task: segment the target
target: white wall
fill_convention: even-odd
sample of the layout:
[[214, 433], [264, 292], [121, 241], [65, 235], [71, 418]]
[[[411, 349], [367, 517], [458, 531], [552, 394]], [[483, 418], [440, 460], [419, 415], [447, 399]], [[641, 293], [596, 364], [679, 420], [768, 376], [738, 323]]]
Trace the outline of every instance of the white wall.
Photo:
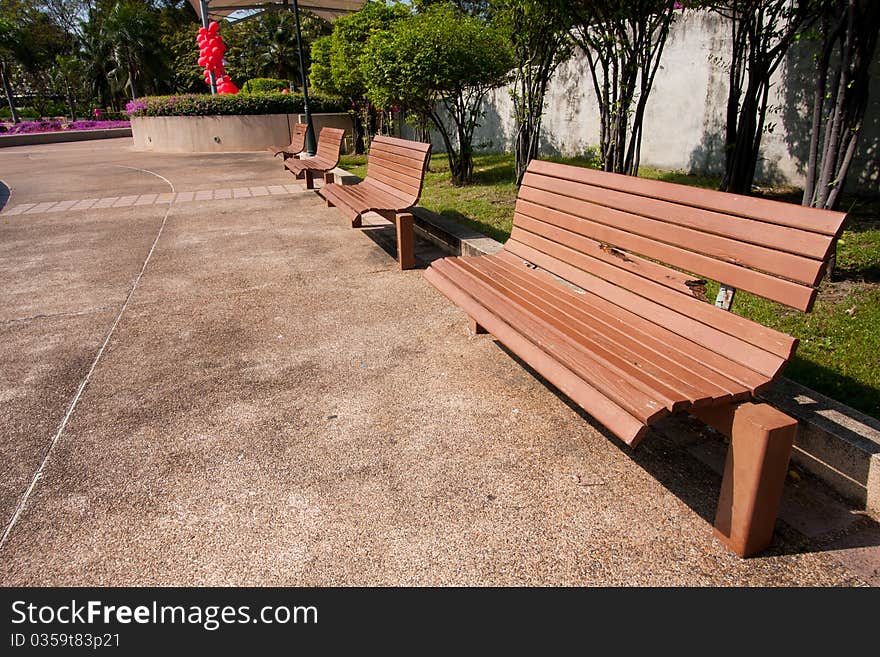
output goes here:
[[[722, 18], [708, 12], [685, 11], [672, 27], [646, 110], [641, 155], [642, 165], [700, 173], [720, 173], [723, 169], [723, 141], [728, 83], [724, 63], [729, 61], [729, 36]], [[802, 184], [809, 132], [808, 103], [815, 74], [810, 43], [793, 49], [774, 77], [767, 122], [772, 131], [764, 134], [756, 182]], [[558, 69], [550, 83], [545, 110], [541, 155], [581, 155], [598, 143], [599, 122], [595, 96], [584, 56], [578, 55]], [[874, 61], [869, 106], [856, 158], [850, 170], [850, 183], [865, 191], [880, 191], [880, 52]], [[475, 144], [482, 150], [497, 152], [512, 150], [513, 118], [508, 89], [497, 89], [491, 94], [482, 126], [476, 131]]]

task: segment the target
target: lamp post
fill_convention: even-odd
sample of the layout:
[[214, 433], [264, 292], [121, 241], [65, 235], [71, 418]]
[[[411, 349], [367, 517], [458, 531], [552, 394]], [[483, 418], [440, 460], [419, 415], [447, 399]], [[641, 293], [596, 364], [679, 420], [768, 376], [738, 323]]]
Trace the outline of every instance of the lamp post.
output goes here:
[[[209, 0], [200, 0], [201, 16], [202, 27], [207, 30], [209, 24], [208, 17], [208, 4]], [[217, 91], [217, 86], [214, 72], [209, 70], [210, 82], [211, 95], [216, 95]]]
[[303, 94], [304, 107], [304, 111], [307, 127], [305, 144], [307, 153], [313, 156], [316, 152], [316, 142], [311, 114], [309, 104], [307, 80], [304, 63], [299, 7], [298, 0], [293, 0], [296, 33]]

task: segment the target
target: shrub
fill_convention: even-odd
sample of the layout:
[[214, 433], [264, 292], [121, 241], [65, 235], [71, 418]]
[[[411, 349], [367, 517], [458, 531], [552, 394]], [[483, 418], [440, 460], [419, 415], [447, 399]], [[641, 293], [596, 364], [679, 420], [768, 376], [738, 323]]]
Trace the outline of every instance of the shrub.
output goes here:
[[[301, 113], [303, 109], [303, 94], [264, 93], [266, 94], [242, 94], [232, 95], [226, 94], [213, 96], [206, 94], [192, 94], [172, 96], [143, 97], [129, 102], [125, 108], [129, 116], [155, 117], [160, 116], [197, 116]], [[310, 95], [310, 109], [314, 112], [344, 112], [348, 109], [342, 99], [332, 96]]]
[[242, 85], [241, 90], [244, 93], [252, 94], [276, 92], [289, 88], [289, 82], [285, 80], [272, 78], [254, 78], [247, 81]]

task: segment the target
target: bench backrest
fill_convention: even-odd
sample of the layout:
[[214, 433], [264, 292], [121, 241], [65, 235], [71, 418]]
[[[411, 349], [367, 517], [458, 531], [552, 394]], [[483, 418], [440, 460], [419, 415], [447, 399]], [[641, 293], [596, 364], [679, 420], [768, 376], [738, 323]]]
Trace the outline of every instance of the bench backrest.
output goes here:
[[340, 156], [343, 138], [345, 133], [344, 129], [325, 127], [320, 131], [317, 147], [316, 157], [330, 164], [334, 167], [338, 164]]
[[384, 190], [405, 201], [408, 206], [414, 206], [418, 201], [422, 188], [424, 176], [429, 161], [431, 150], [431, 144], [384, 136], [377, 136], [371, 141], [369, 154], [366, 180]]
[[305, 140], [308, 127], [306, 123], [298, 123], [300, 122], [294, 124], [291, 138], [290, 151], [294, 153], [301, 152], [305, 147]]
[[626, 288], [639, 287], [639, 278], [648, 279], [676, 292], [700, 298], [705, 292], [705, 282], [681, 272], [688, 272], [806, 311], [811, 308], [834, 241], [841, 231], [846, 214], [778, 202], [536, 160], [529, 166], [518, 195], [511, 238], [505, 248], [522, 256], [535, 250], [553, 257], [540, 266], [566, 278], [553, 263], [560, 260], [562, 270], [572, 266]]

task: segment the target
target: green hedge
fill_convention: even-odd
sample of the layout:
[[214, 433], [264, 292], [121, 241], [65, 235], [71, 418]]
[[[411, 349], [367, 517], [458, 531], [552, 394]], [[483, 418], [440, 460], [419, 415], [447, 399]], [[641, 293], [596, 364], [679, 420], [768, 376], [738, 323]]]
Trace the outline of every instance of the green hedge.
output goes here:
[[[144, 97], [129, 102], [125, 108], [129, 116], [143, 116], [147, 117], [168, 116], [252, 115], [269, 114], [299, 113], [303, 111], [303, 94], [264, 93], [266, 94], [227, 94], [212, 96], [208, 94], [190, 94], [171, 96]], [[312, 112], [344, 112], [350, 109], [342, 98], [319, 95], [310, 95], [310, 108]]]
[[267, 78], [254, 78], [247, 81], [242, 85], [241, 90], [244, 93], [252, 94], [278, 92], [289, 87], [289, 82], [281, 79]]

